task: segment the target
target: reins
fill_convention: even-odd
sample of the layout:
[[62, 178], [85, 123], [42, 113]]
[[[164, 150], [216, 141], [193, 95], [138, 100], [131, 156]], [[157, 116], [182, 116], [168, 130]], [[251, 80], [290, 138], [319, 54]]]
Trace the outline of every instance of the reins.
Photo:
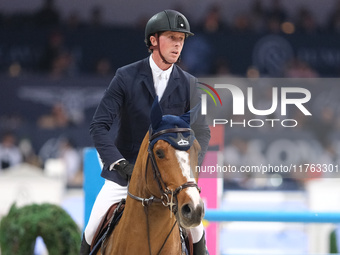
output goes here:
[[[133, 199], [140, 202], [144, 208], [144, 211], [146, 216], [147, 230], [149, 250], [149, 254], [152, 255], [151, 252], [150, 233], [149, 226], [148, 207], [155, 202], [160, 203], [165, 207], [169, 207], [170, 213], [170, 219], [172, 216], [172, 214], [176, 214], [178, 210], [178, 205], [177, 195], [184, 189], [191, 187], [196, 187], [200, 193], [201, 191], [196, 182], [187, 182], [178, 187], [174, 190], [169, 189], [162, 178], [153, 152], [150, 143], [151, 141], [160, 136], [167, 133], [175, 133], [192, 132], [191, 128], [171, 128], [163, 130], [151, 135], [151, 131], [150, 133], [148, 150], [148, 157], [145, 172], [145, 180], [147, 180], [147, 171], [150, 160], [154, 176], [158, 184], [161, 196], [160, 198], [153, 196], [146, 198], [139, 197], [130, 193], [128, 189], [128, 195]], [[177, 220], [176, 220], [157, 254], [161, 252], [173, 230], [175, 225], [177, 224]], [[169, 195], [172, 195], [170, 200]]]

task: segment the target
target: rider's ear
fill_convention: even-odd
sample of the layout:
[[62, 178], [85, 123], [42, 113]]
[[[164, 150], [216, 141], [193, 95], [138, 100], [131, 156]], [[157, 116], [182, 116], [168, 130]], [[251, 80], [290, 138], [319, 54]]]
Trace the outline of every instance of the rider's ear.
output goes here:
[[189, 111], [185, 113], [181, 116], [179, 117], [187, 123], [189, 124], [193, 124], [196, 120], [198, 116], [198, 113], [200, 109], [201, 103], [199, 103]]
[[155, 36], [150, 36], [150, 41], [152, 45], [153, 46], [157, 46], [157, 40]]
[[151, 114], [150, 116], [152, 129], [155, 130], [157, 129], [162, 120], [163, 113], [158, 101], [158, 96], [156, 96], [152, 105], [151, 110]]

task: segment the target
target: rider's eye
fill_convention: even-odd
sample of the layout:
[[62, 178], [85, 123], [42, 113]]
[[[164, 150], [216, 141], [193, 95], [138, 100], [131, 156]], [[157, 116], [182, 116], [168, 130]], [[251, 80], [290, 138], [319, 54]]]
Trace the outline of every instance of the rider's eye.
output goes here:
[[165, 156], [164, 151], [161, 149], [157, 149], [159, 150], [155, 150], [157, 151], [155, 152], [157, 157], [161, 159], [163, 159]]

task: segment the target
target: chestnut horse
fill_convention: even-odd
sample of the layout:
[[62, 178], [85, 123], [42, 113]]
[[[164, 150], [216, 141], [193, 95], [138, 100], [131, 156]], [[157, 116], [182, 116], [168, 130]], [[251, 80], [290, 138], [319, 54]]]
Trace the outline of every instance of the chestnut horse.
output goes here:
[[125, 255], [138, 254], [142, 255], [171, 254], [184, 254], [182, 229], [188, 229], [199, 225], [204, 215], [204, 206], [199, 194], [199, 189], [197, 185], [197, 176], [193, 176], [193, 170], [197, 164], [198, 154], [200, 147], [190, 127], [190, 112], [180, 116], [163, 115], [157, 101], [153, 106], [151, 112], [151, 126], [142, 143], [128, 188], [128, 195], [123, 215], [113, 232], [103, 244], [98, 254], [114, 254]]

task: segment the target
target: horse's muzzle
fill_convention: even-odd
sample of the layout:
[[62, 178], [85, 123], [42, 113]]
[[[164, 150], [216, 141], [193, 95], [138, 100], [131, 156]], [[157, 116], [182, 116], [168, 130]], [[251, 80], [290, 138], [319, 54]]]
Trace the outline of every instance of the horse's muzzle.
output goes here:
[[178, 215], [181, 226], [185, 227], [186, 228], [190, 228], [198, 226], [201, 222], [204, 216], [204, 204], [202, 200], [201, 199], [199, 204], [195, 205], [191, 202], [187, 203], [183, 205], [179, 208]]

